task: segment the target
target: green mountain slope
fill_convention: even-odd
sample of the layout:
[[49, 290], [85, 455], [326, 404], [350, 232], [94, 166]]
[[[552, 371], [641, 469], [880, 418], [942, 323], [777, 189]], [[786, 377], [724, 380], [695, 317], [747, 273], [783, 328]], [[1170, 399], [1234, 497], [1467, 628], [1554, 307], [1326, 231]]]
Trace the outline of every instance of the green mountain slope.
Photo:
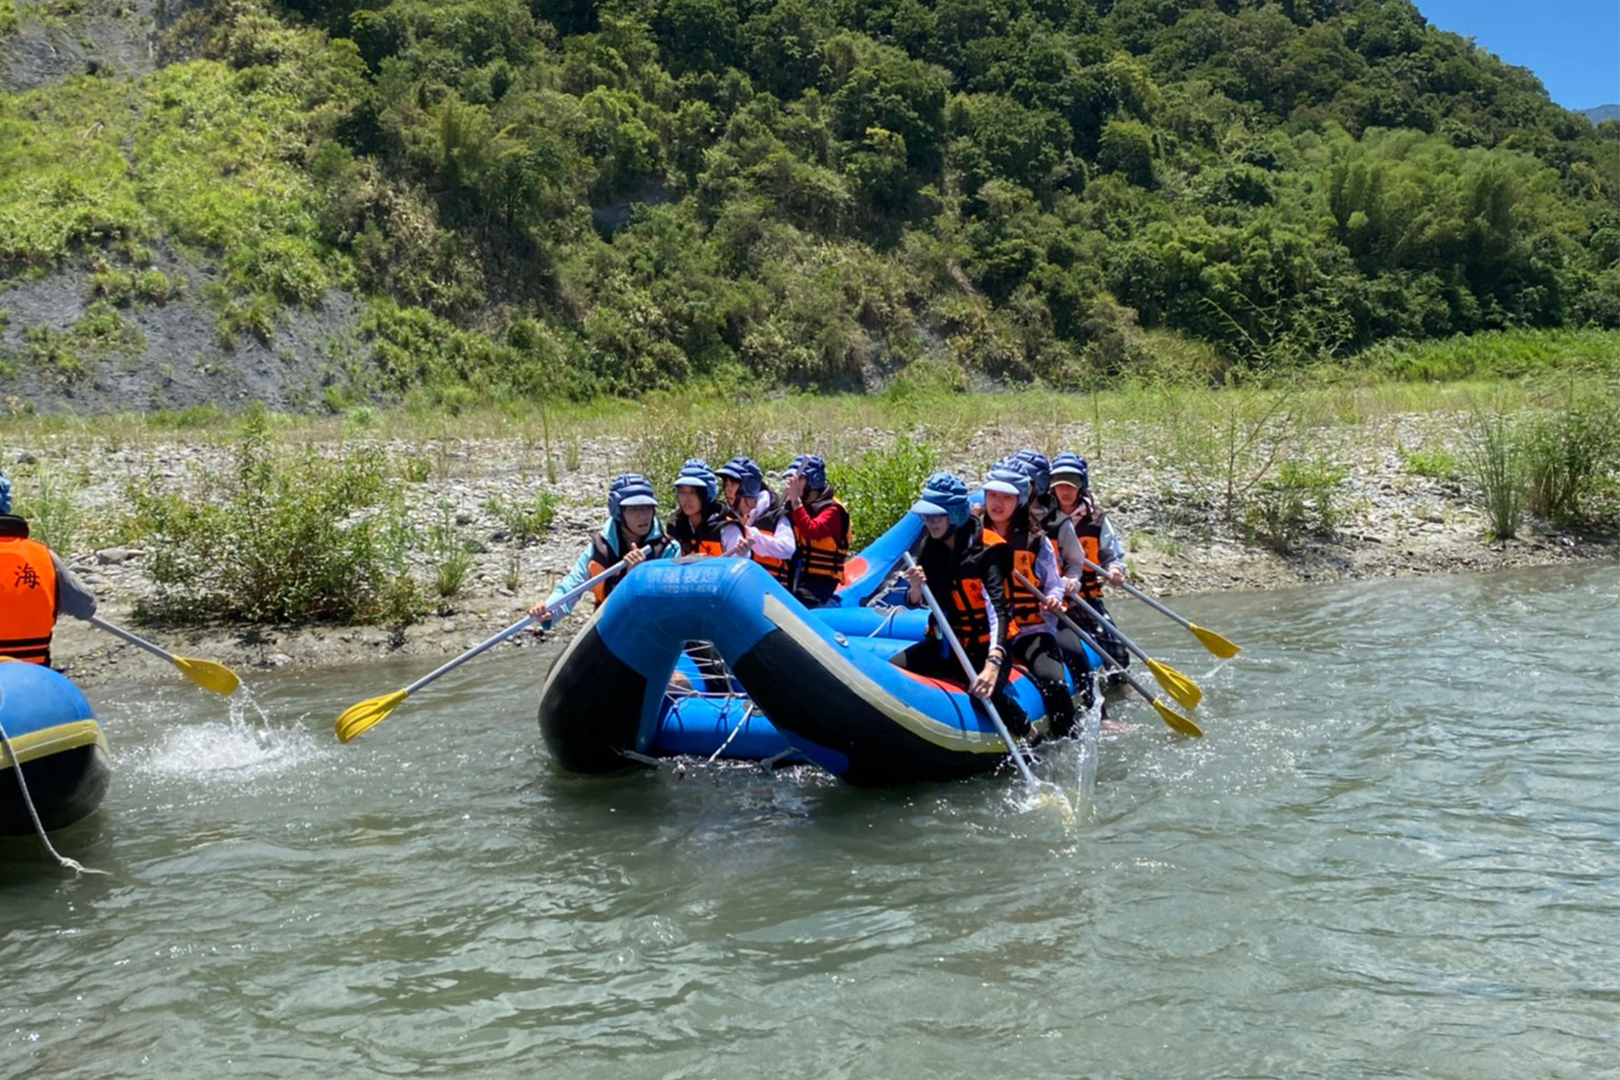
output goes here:
[[[156, 70], [90, 73], [0, 97], [0, 392], [45, 398], [140, 383], [150, 405], [277, 394], [293, 403], [412, 392], [451, 398], [640, 392], [700, 378], [827, 386], [862, 385], [919, 361], [934, 370], [1079, 386], [1174, 357], [1209, 366], [1275, 367], [1357, 350], [1389, 337], [1429, 338], [1511, 326], [1620, 326], [1620, 141], [1552, 103], [1532, 76], [1429, 26], [1406, 0], [758, 0], [266, 2], [210, 0], [170, 7], [150, 28]], [[12, 37], [49, 5], [20, 3]], [[215, 333], [173, 336], [180, 316]]]

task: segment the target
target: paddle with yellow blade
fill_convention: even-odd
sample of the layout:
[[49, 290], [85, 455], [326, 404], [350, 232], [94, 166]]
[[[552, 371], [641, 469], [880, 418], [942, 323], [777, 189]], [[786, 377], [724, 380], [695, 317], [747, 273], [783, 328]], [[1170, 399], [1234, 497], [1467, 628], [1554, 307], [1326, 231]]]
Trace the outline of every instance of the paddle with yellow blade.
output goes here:
[[1069, 598], [1101, 626], [1105, 627], [1124, 644], [1129, 651], [1143, 661], [1159, 683], [1175, 701], [1188, 710], [1195, 709], [1202, 697], [1202, 691], [1192, 679], [1168, 665], [1150, 658], [1119, 630], [1118, 626], [1076, 594], [1070, 593]]
[[240, 685], [240, 678], [224, 665], [213, 661], [177, 656], [97, 616], [91, 616], [85, 621], [173, 664], [190, 680], [206, 690], [224, 696], [230, 696]]
[[[970, 688], [978, 675], [929, 586], [924, 581], [921, 586], [922, 595], [933, 616], [937, 628], [962, 668]], [[1038, 788], [1039, 784], [996, 707], [989, 698], [977, 698], [970, 694], [971, 700], [983, 707], [993, 726], [1023, 778], [1031, 789]], [[909, 551], [903, 555], [904, 565], [909, 569], [919, 565]]]
[[[1066, 614], [1058, 613], [1056, 617], [1073, 631], [1096, 652], [1106, 665], [1119, 671], [1130, 686], [1151, 704], [1166, 724], [1180, 734], [1191, 737], [1202, 738], [1204, 733], [1194, 721], [1178, 713], [1145, 688], [1125, 667], [1112, 658], [1099, 642]], [[1040, 591], [1022, 573], [1015, 573], [1015, 578], [1026, 588], [1040, 596]]]
[[[387, 717], [410, 695], [487, 650], [527, 628], [535, 621], [532, 616], [526, 614], [523, 618], [404, 688], [395, 692], [362, 701], [345, 710], [335, 722], [335, 732], [341, 743], [347, 743]], [[557, 607], [577, 600], [596, 585], [625, 569], [623, 560], [587, 580], [551, 605]]]
[[[1190, 631], [1210, 653], [1221, 659], [1231, 659], [1242, 651], [1241, 647], [1218, 633], [1194, 624], [1152, 597], [1125, 582], [1121, 587], [1131, 595]], [[1105, 575], [1107, 571], [1089, 559], [1082, 559], [1087, 567]]]

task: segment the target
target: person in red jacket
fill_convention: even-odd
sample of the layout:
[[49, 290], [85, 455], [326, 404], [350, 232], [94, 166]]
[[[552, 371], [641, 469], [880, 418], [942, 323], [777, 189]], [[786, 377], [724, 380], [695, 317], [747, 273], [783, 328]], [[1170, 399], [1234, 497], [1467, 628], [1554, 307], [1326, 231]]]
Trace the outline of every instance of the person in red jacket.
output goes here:
[[786, 481], [785, 501], [798, 545], [799, 580], [794, 594], [807, 607], [820, 607], [827, 603], [841, 584], [851, 544], [851, 517], [827, 481], [824, 460], [818, 456], [806, 454]]
[[84, 620], [96, 614], [96, 596], [43, 543], [30, 539], [27, 519], [11, 514], [10, 483], [0, 475], [0, 658], [49, 666], [51, 643], [57, 618], [64, 613]]

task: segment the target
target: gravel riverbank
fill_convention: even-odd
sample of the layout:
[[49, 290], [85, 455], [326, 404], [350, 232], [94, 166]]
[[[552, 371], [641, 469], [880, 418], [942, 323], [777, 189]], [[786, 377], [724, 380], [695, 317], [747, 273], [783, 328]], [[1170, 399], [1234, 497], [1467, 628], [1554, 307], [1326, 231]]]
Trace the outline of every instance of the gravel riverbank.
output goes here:
[[[1210, 520], [1204, 486], [1152, 453], [1152, 439], [1111, 439], [1103, 451], [1092, 451], [1093, 481], [1117, 526], [1127, 535], [1134, 582], [1164, 597], [1228, 589], [1267, 589], [1338, 580], [1485, 570], [1587, 559], [1620, 559], [1620, 541], [1552, 531], [1531, 520], [1515, 541], [1487, 541], [1485, 524], [1462, 481], [1411, 472], [1406, 452], [1458, 447], [1461, 419], [1455, 416], [1424, 414], [1387, 417], [1315, 433], [1311, 449], [1346, 473], [1333, 490], [1341, 518], [1333, 535], [1307, 538], [1285, 555], [1257, 542], [1241, 527]], [[425, 672], [438, 659], [459, 653], [513, 621], [571, 565], [590, 530], [601, 525], [606, 479], [634, 462], [637, 447], [627, 438], [603, 437], [575, 443], [548, 484], [541, 450], [529, 439], [377, 440], [377, 453], [432, 463], [431, 494], [411, 511], [419, 526], [428, 528], [448, 501], [459, 529], [481, 547], [462, 590], [427, 618], [401, 630], [362, 626], [165, 626], [134, 623], [132, 607], [151, 587], [139, 548], [88, 548], [64, 553], [99, 596], [103, 615], [179, 653], [219, 660], [250, 679], [255, 670], [363, 664], [385, 659], [420, 658]], [[88, 520], [118, 513], [131, 483], [178, 484], [228, 465], [230, 447], [177, 441], [124, 445], [65, 437], [10, 451], [9, 458], [40, 459], [89, 477], [74, 499]], [[58, 626], [54, 662], [80, 684], [173, 676], [167, 665], [76, 620], [64, 618]], [[559, 497], [556, 519], [546, 538], [519, 551], [523, 585], [515, 592], [504, 587], [512, 552], [485, 502], [530, 499], [542, 483]], [[986, 462], [1024, 444], [1094, 447], [1083, 424], [1028, 431], [1011, 427], [982, 430], [939, 464], [975, 477]], [[841, 432], [837, 444], [844, 453], [895, 445], [895, 432]], [[532, 646], [537, 639], [526, 633], [502, 648]], [[556, 632], [566, 634], [584, 620], [577, 612]], [[768, 463], [792, 454], [784, 443]]]

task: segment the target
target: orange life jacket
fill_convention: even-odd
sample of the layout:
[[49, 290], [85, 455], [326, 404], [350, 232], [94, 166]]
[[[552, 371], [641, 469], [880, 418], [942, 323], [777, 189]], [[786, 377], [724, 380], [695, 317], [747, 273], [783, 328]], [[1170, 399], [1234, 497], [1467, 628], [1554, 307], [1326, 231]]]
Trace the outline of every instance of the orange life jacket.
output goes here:
[[1019, 576], [1033, 582], [1038, 582], [1036, 574], [1036, 554], [1026, 548], [1019, 548], [1014, 550], [1014, 568], [1015, 578], [1011, 585], [1011, 604], [1015, 617], [1022, 621], [1034, 621], [1040, 618], [1040, 597], [1019, 580]]
[[45, 665], [49, 663], [50, 646], [57, 614], [57, 578], [49, 549], [39, 542], [20, 537], [0, 536], [0, 657]]
[[834, 536], [815, 539], [805, 538], [795, 526], [796, 537], [803, 557], [803, 572], [806, 576], [830, 579], [836, 585], [843, 584], [844, 571], [852, 540], [851, 519], [846, 508], [835, 499], [830, 497], [805, 506], [805, 512], [814, 518], [830, 506], [836, 507], [842, 519], [842, 524]]
[[[1101, 565], [1100, 552], [1100, 542], [1103, 520], [1103, 515], [1089, 498], [1085, 498], [1075, 514], [1070, 516], [1075, 532], [1086, 558], [1092, 562]], [[1081, 575], [1079, 591], [1083, 598], [1092, 599], [1103, 596], [1102, 581], [1097, 572], [1087, 567]], [[1083, 507], [1085, 514], [1078, 514]]]
[[669, 537], [679, 543], [681, 555], [721, 556], [725, 554], [722, 532], [724, 525], [738, 521], [733, 513], [717, 504], [711, 504], [700, 524], [694, 527], [686, 516], [678, 510], [664, 531]]
[[[988, 599], [982, 577], [963, 574], [956, 577], [942, 604], [947, 619], [953, 632], [964, 648], [987, 648], [990, 644], [989, 622], [985, 613], [988, 605]], [[978, 537], [979, 546], [987, 549], [1006, 544], [1007, 540], [988, 528], [983, 528]], [[1010, 641], [1017, 631], [1016, 619], [1012, 619], [1004, 633], [1004, 640]]]
[[[617, 564], [621, 559], [612, 549], [600, 531], [594, 531], [589, 535], [592, 547], [591, 558], [588, 566], [589, 576], [593, 577]], [[621, 572], [597, 583], [591, 591], [599, 607], [627, 573]], [[651, 559], [659, 557], [668, 545], [668, 537], [660, 536], [654, 539], [644, 540], [636, 546], [651, 547], [647, 557]]]
[[[751, 552], [752, 559], [764, 567], [779, 584], [790, 591], [793, 587], [793, 560], [768, 556], [755, 552]], [[758, 519], [752, 527], [762, 532], [774, 534], [785, 511], [785, 504], [777, 500], [769, 510]]]

